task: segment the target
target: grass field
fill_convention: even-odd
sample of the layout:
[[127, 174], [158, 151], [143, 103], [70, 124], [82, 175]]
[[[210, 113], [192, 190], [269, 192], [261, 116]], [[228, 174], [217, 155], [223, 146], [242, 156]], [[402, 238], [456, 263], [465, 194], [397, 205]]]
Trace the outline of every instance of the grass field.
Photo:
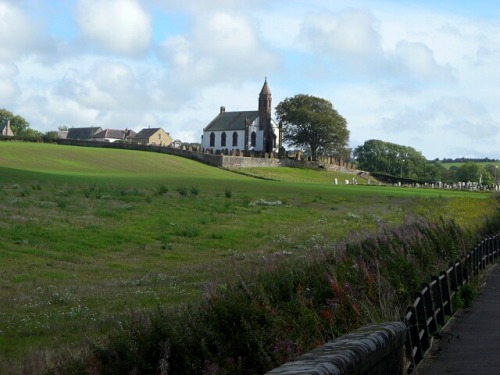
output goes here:
[[129, 311], [198, 301], [208, 282], [232, 277], [239, 269], [257, 266], [266, 256], [300, 256], [311, 250], [327, 247], [354, 231], [375, 229], [380, 222], [400, 223], [406, 215], [420, 215], [432, 218], [444, 217], [454, 219], [464, 227], [474, 228], [496, 212], [497, 205], [490, 194], [361, 185], [333, 185], [333, 179], [345, 180], [346, 175], [302, 169], [250, 169], [246, 173], [271, 180], [260, 179], [207, 166], [190, 160], [158, 153], [39, 144], [0, 142], [0, 153], [0, 363], [18, 362], [30, 352], [58, 350], [65, 347], [77, 348], [82, 339], [98, 337], [120, 324], [121, 317]]

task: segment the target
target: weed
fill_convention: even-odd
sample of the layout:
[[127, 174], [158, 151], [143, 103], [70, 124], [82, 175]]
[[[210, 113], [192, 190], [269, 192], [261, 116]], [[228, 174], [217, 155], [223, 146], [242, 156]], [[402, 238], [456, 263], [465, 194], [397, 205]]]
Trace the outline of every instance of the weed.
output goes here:
[[182, 186], [181, 187], [177, 187], [176, 190], [179, 194], [179, 195], [183, 196], [187, 196], [188, 194], [188, 189], [186, 187]]
[[161, 195], [165, 194], [169, 191], [168, 187], [164, 184], [160, 184], [157, 188], [156, 190], [156, 194], [159, 195]]
[[227, 198], [231, 198], [232, 196], [232, 192], [231, 190], [226, 188], [225, 191], [225, 197]]
[[460, 288], [453, 298], [452, 304], [454, 309], [466, 308], [471, 307], [473, 303], [477, 297], [478, 293], [477, 287], [471, 284], [472, 283], [467, 283]]

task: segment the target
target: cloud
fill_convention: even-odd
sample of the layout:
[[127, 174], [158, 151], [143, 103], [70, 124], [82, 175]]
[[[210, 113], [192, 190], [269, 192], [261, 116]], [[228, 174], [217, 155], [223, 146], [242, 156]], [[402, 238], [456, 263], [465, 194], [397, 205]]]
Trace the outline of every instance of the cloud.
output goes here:
[[78, 23], [84, 36], [106, 50], [113, 53], [134, 57], [143, 56], [150, 46], [152, 31], [151, 18], [141, 7], [137, 1], [133, 0], [80, 0], [78, 7]]
[[480, 140], [489, 139], [498, 135], [500, 127], [500, 123], [493, 118], [482, 104], [465, 97], [443, 97], [431, 101], [424, 106], [418, 107], [408, 107], [389, 118], [384, 118], [379, 128], [392, 133], [405, 133], [423, 136], [430, 138], [435, 134], [440, 132], [447, 135], [451, 138], [462, 138], [471, 140]]
[[69, 67], [53, 87], [52, 92], [55, 96], [72, 100], [78, 103], [83, 107], [103, 112], [110, 112], [114, 111], [128, 113], [136, 111], [169, 110], [178, 106], [183, 97], [177, 96], [169, 88], [163, 77], [163, 73], [154, 68], [134, 67], [124, 62], [102, 59], [90, 63], [86, 61], [81, 64], [87, 68], [78, 68]]
[[158, 56], [166, 65], [169, 70], [171, 77], [179, 83], [198, 86], [200, 85], [227, 82], [232, 82], [237, 85], [249, 77], [264, 76], [277, 69], [279, 63], [277, 56], [267, 48], [260, 38], [257, 26], [252, 20], [237, 12], [223, 11], [214, 11], [203, 14], [196, 14], [192, 29], [187, 34], [168, 37], [159, 45]]
[[358, 70], [373, 70], [373, 66], [380, 57], [381, 53], [380, 35], [377, 29], [377, 22], [371, 13], [364, 10], [350, 9], [336, 13], [329, 12], [317, 13], [310, 13], [305, 17], [299, 34], [297, 38], [298, 42], [297, 46], [303, 50], [312, 54], [317, 54], [345, 67]]
[[397, 43], [394, 51], [389, 57], [390, 61], [391, 71], [396, 72], [399, 76], [424, 81], [448, 81], [453, 79], [453, 69], [449, 66], [444, 66], [437, 63], [434, 57], [433, 52], [428, 46], [423, 43], [418, 43], [401, 40]]
[[14, 64], [10, 63], [0, 63], [0, 106], [4, 108], [8, 108], [14, 105], [21, 92], [21, 90], [15, 79], [15, 78], [19, 73], [18, 67]]
[[42, 52], [46, 48], [50, 47], [50, 40], [44, 33], [40, 25], [31, 19], [18, 7], [11, 3], [0, 0], [0, 60], [7, 61], [12, 61], [18, 58], [28, 55]]

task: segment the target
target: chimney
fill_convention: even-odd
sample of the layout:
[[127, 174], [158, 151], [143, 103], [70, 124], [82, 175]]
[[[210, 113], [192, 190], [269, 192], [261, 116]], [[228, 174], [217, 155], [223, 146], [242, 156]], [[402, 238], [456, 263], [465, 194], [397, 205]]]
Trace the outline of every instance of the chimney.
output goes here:
[[225, 106], [221, 106], [220, 109], [220, 114], [224, 113], [225, 111]]

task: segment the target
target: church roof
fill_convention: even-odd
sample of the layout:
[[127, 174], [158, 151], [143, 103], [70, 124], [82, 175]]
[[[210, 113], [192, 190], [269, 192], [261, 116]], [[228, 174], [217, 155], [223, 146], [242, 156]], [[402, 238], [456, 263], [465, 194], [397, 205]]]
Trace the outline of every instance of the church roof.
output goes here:
[[227, 112], [223, 111], [218, 115], [205, 127], [204, 131], [217, 131], [240, 130], [245, 130], [245, 121], [247, 118], [251, 124], [259, 115], [259, 111], [241, 111]]

